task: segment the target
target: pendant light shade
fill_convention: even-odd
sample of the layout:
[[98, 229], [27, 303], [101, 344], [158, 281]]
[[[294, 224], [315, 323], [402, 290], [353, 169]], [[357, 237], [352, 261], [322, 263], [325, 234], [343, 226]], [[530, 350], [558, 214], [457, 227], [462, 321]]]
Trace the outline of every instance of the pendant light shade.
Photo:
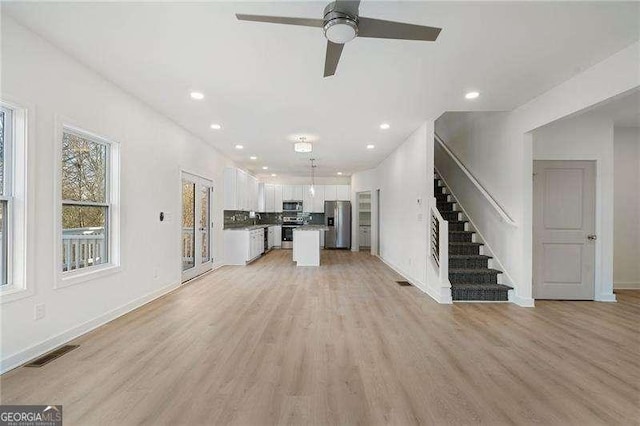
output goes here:
[[311, 158], [313, 159], [310, 159], [311, 165], [311, 185], [309, 189], [309, 194], [311, 197], [315, 197], [315, 168], [317, 167], [315, 164], [315, 159]]

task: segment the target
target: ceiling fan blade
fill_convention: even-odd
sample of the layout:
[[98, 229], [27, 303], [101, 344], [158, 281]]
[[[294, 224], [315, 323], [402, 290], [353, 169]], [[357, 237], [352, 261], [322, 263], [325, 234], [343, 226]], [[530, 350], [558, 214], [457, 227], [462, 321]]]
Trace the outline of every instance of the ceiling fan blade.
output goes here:
[[323, 27], [323, 19], [306, 18], [284, 17], [274, 16], [254, 15], [240, 14], [236, 14], [237, 20], [260, 22], [282, 24], [303, 26], [312, 27]]
[[430, 27], [411, 24], [361, 17], [358, 20], [358, 37], [390, 39], [435, 41], [440, 33], [441, 28]]
[[327, 41], [327, 45], [325, 63], [324, 73], [324, 77], [332, 76], [335, 74], [337, 67], [344, 45], [331, 42], [332, 41]]
[[340, 11], [345, 12], [353, 16], [358, 16], [359, 12], [359, 8], [360, 0], [337, 0], [333, 10], [340, 9]]

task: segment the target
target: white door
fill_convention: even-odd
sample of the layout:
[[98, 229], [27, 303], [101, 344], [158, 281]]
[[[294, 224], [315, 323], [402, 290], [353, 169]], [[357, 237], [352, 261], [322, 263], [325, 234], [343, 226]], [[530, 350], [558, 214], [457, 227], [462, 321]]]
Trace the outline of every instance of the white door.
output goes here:
[[182, 278], [183, 282], [208, 271], [212, 268], [211, 238], [213, 226], [211, 218], [212, 204], [212, 182], [203, 178], [182, 172], [182, 235], [181, 239], [182, 249]]
[[533, 234], [533, 296], [537, 299], [593, 300], [595, 279], [595, 161], [534, 161]]

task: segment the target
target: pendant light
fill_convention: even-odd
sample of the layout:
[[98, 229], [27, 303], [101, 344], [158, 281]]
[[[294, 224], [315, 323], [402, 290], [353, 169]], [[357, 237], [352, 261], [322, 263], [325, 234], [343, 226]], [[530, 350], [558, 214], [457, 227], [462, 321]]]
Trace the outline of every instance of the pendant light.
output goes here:
[[311, 166], [311, 185], [309, 189], [309, 193], [311, 197], [315, 197], [315, 168], [317, 167], [314, 162], [316, 161], [313, 157], [311, 160], [310, 158]]

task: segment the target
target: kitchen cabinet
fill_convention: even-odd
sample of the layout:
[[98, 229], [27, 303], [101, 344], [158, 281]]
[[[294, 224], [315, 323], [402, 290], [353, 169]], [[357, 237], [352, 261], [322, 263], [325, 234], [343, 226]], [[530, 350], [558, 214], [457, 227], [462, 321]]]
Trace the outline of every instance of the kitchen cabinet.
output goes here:
[[325, 195], [325, 201], [337, 201], [337, 186], [335, 185], [324, 185]]
[[223, 204], [225, 210], [231, 210], [254, 211], [258, 210], [259, 206], [258, 198], [259, 187], [258, 180], [244, 171], [236, 168], [226, 168], [224, 171], [224, 200]]
[[283, 201], [303, 201], [303, 185], [294, 185], [286, 184], [282, 185]]
[[259, 257], [264, 251], [264, 228], [252, 230], [224, 230], [225, 263], [231, 265], [245, 265]]
[[350, 185], [336, 185], [336, 200], [339, 201], [350, 201]]
[[282, 228], [279, 224], [278, 226], [271, 226], [273, 227], [269, 228], [274, 230], [274, 247], [280, 248], [282, 243]]
[[303, 185], [303, 211], [306, 213], [324, 213], [325, 189], [325, 185], [315, 185], [315, 196], [312, 197], [310, 194], [310, 189], [311, 185]]
[[288, 201], [293, 200], [293, 185], [285, 184], [283, 185], [282, 186], [282, 200], [284, 201]]
[[224, 173], [224, 210], [237, 210], [238, 203], [237, 194], [237, 169], [233, 168], [225, 168]]
[[278, 184], [274, 184], [274, 211], [278, 213], [280, 213], [284, 210], [282, 208], [283, 206], [283, 185]]
[[273, 226], [270, 226], [268, 229], [268, 248], [270, 249], [274, 247], [274, 239], [275, 231]]
[[371, 245], [371, 235], [370, 226], [360, 226], [359, 229], [359, 246], [362, 247], [370, 247]]
[[271, 213], [275, 212], [275, 185], [271, 184], [264, 184], [264, 191], [265, 207], [263, 211]]
[[[316, 185], [316, 193], [313, 199], [313, 204], [312, 213], [324, 213], [325, 190], [325, 185]], [[321, 232], [321, 235], [324, 235], [324, 232]]]

